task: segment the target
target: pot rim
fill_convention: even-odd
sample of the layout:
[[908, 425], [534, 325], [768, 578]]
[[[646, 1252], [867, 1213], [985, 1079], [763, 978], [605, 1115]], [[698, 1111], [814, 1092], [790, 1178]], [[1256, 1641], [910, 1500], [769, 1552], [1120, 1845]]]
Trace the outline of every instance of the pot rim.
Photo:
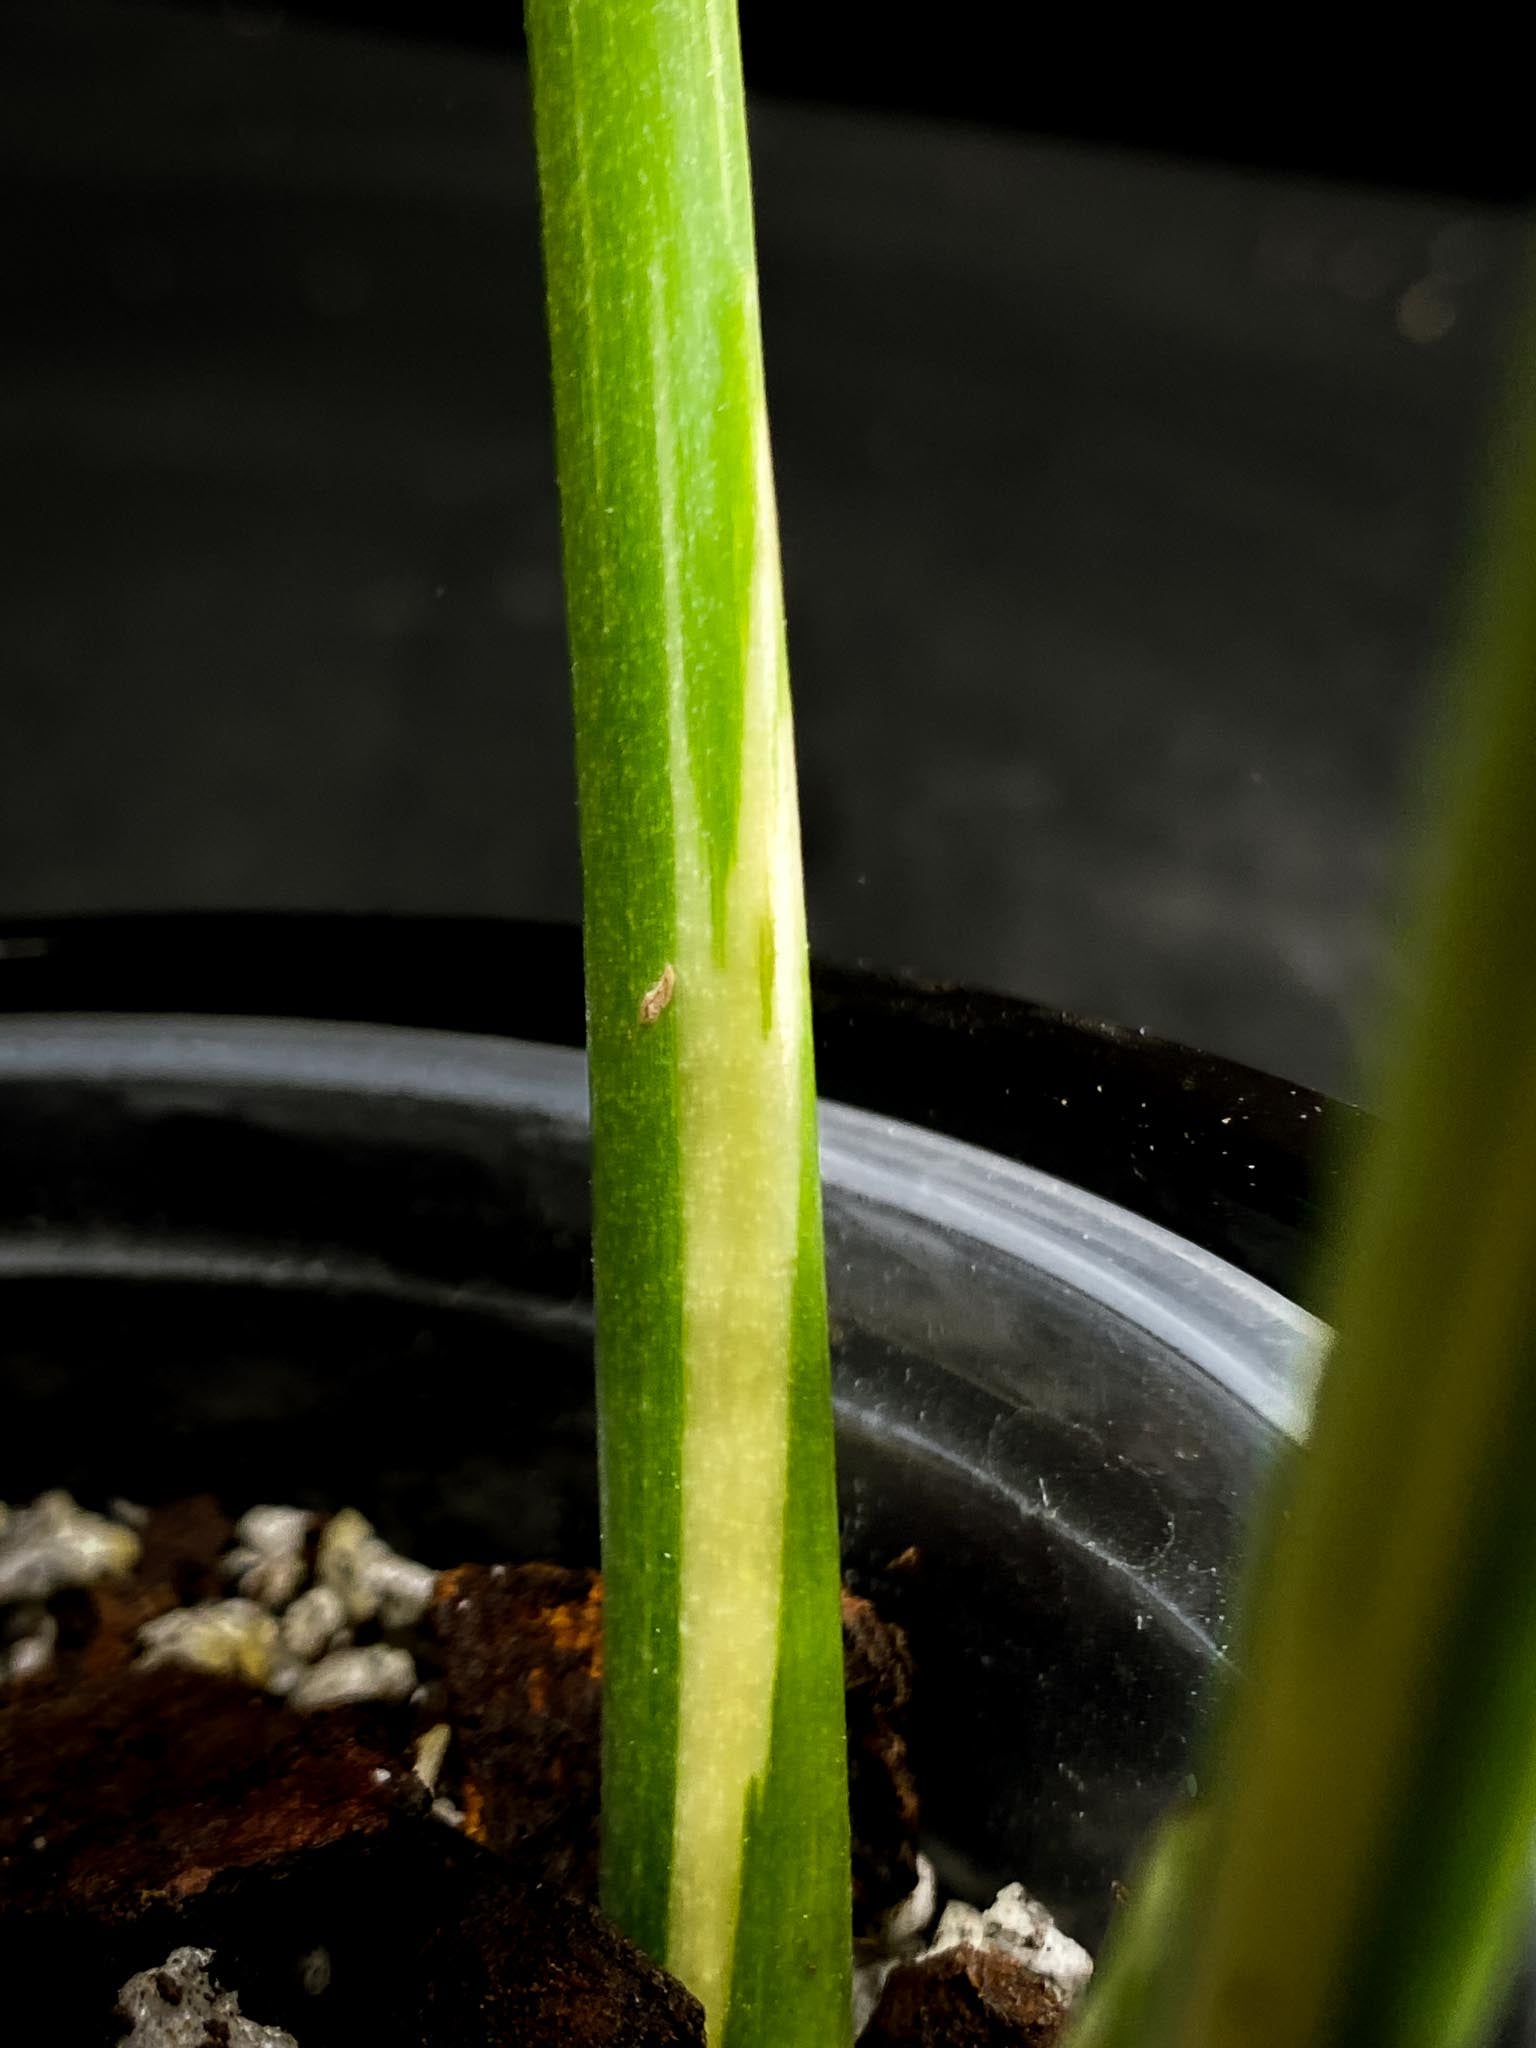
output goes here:
[[[1096, 1023], [1017, 998], [852, 969], [812, 967], [819, 1081], [825, 1097], [942, 1134], [1055, 1177], [1160, 1226], [1306, 1306], [1317, 1306], [1313, 1271], [1319, 1222], [1370, 1119], [1315, 1092], [1131, 1028]], [[312, 912], [184, 911], [0, 920], [0, 1013], [204, 1015], [388, 1024], [580, 1046], [584, 1036], [579, 932], [574, 926], [513, 919]]]
[[[1034, 1167], [998, 1157], [954, 1138], [853, 1106], [822, 1100], [821, 1165], [828, 1190], [904, 1214], [1030, 1267], [1156, 1338], [1277, 1430], [1302, 1436], [1326, 1332], [1314, 1317], [1230, 1262], [1103, 1198]], [[584, 1133], [588, 1123], [586, 1059], [578, 1049], [500, 1037], [336, 1021], [37, 1014], [0, 1020], [0, 1087], [20, 1083], [192, 1088], [216, 1096], [257, 1087], [402, 1100], [544, 1119]]]

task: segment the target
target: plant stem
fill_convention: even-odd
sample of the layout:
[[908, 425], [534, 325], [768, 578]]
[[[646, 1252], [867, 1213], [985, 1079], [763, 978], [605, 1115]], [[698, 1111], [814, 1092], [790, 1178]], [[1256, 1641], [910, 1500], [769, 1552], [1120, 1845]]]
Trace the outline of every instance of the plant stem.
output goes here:
[[528, 25], [542, 194], [582, 829], [594, 1157], [593, 1195], [605, 1577], [604, 1898], [619, 1923], [696, 1991], [722, 2048], [838, 2048], [849, 2036], [850, 1923], [837, 1531], [803, 900], [777, 541], [763, 382], [743, 96], [732, 0], [528, 0]]
[[1310, 1444], [1283, 1475], [1254, 1571], [1236, 1653], [1244, 1677], [1225, 1706], [1196, 1839], [1159, 1853], [1147, 1895], [1161, 1940], [1135, 1909], [1073, 2048], [1464, 2048], [1481, 2041], [1530, 1904], [1530, 1845], [1536, 1834], [1536, 1203], [1536, 383], [1536, 333], [1527, 327], [1494, 527], [1457, 676], [1467, 727], [1454, 752], [1449, 827], [1429, 874], [1410, 1008], [1380, 1133], [1348, 1205], [1336, 1297], [1337, 1340], [1323, 1380]]

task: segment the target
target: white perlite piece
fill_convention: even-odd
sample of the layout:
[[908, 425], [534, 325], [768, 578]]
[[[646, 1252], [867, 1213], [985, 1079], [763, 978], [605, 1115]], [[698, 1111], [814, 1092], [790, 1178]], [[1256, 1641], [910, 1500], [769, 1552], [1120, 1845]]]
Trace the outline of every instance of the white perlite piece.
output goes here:
[[856, 2042], [877, 2008], [887, 1978], [900, 1961], [913, 1959], [920, 1948], [921, 1938], [932, 1920], [937, 1898], [936, 1874], [929, 1858], [917, 1855], [917, 1882], [912, 1892], [885, 1915], [876, 1938], [876, 1953], [872, 1956], [855, 1955], [852, 1979], [853, 2009], [853, 2034]]
[[56, 1620], [42, 1603], [28, 1602], [12, 1608], [0, 1628], [0, 1683], [11, 1683], [42, 1674], [52, 1663], [58, 1632]]
[[246, 1510], [236, 1523], [234, 1532], [238, 1543], [265, 1554], [301, 1550], [316, 1518], [310, 1511], [286, 1504], [257, 1504]]
[[332, 1517], [323, 1529], [318, 1548], [315, 1572], [320, 1583], [334, 1591], [343, 1603], [349, 1622], [355, 1625], [377, 1618], [385, 1629], [407, 1628], [420, 1620], [433, 1596], [437, 1575], [432, 1570], [399, 1555], [377, 1534], [361, 1512], [347, 1507]]
[[936, 1873], [930, 1860], [919, 1853], [917, 1860], [917, 1882], [912, 1892], [886, 1915], [881, 1931], [881, 1947], [887, 1954], [898, 1955], [919, 1942], [932, 1921], [937, 1901]]
[[858, 2042], [878, 2006], [886, 1981], [900, 1959], [887, 1957], [864, 1960], [855, 1955], [852, 1973], [852, 2031], [854, 2042]]
[[305, 1992], [312, 1996], [321, 1996], [329, 1987], [332, 1976], [332, 1961], [329, 1951], [323, 1946], [318, 1946], [303, 1956], [300, 1965], [300, 1981]]
[[43, 1601], [62, 1590], [90, 1585], [101, 1578], [130, 1571], [140, 1557], [141, 1545], [137, 1533], [121, 1524], [82, 1509], [67, 1491], [57, 1489], [41, 1494], [29, 1507], [9, 1509], [0, 1521], [0, 1604]]
[[380, 1644], [334, 1651], [303, 1672], [288, 1692], [289, 1705], [302, 1712], [372, 1701], [399, 1701], [407, 1699], [416, 1685], [415, 1664], [405, 1649]]
[[1050, 1913], [1017, 1882], [1005, 1887], [986, 1911], [953, 1900], [945, 1907], [933, 1940], [923, 1954], [930, 1957], [962, 1944], [1003, 1952], [1054, 1987], [1064, 2005], [1070, 2007], [1085, 1988], [1093, 1972], [1093, 1961], [1086, 1950], [1057, 1927]]
[[281, 2029], [262, 2025], [241, 2015], [235, 1994], [217, 1989], [209, 1975], [212, 1951], [185, 1946], [174, 1951], [163, 1964], [134, 1976], [122, 1987], [117, 2004], [118, 2017], [128, 2031], [120, 2036], [119, 2048], [203, 2048], [207, 2041], [219, 2039], [229, 2048], [298, 2048], [293, 2037]]
[[415, 1742], [413, 1754], [413, 1769], [429, 1792], [435, 1792], [451, 1740], [451, 1728], [447, 1722], [438, 1722], [423, 1732]]
[[235, 1578], [240, 1594], [274, 1611], [284, 1608], [298, 1592], [306, 1575], [305, 1544], [315, 1518], [307, 1511], [289, 1506], [262, 1504], [248, 1510], [235, 1526], [237, 1544], [220, 1563], [225, 1576]]
[[239, 1678], [255, 1687], [265, 1687], [272, 1677], [278, 1642], [278, 1622], [251, 1599], [233, 1598], [172, 1610], [145, 1623], [137, 1633], [145, 1668], [171, 1663], [195, 1670]]
[[288, 1655], [304, 1663], [311, 1663], [327, 1650], [342, 1647], [346, 1640], [346, 1618], [341, 1598], [329, 1586], [313, 1586], [296, 1598], [281, 1618], [280, 1635], [283, 1648]]

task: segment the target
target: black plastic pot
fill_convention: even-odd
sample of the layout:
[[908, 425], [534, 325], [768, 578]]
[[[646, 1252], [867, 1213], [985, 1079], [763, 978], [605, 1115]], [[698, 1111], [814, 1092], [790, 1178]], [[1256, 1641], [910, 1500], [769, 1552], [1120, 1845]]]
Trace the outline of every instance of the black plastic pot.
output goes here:
[[[151, 1499], [211, 1485], [232, 1501], [356, 1502], [409, 1550], [441, 1565], [469, 1556], [596, 1556], [579, 970], [573, 934], [518, 926], [236, 918], [104, 920], [0, 932], [0, 1363], [6, 1400], [0, 1498], [49, 1486]], [[817, 1014], [825, 1095], [824, 1144], [848, 1572], [910, 1631], [920, 1672], [915, 1745], [933, 1849], [945, 1874], [972, 1892], [1021, 1876], [1093, 1943], [1142, 1831], [1185, 1778], [1199, 1698], [1222, 1641], [1235, 1535], [1265, 1462], [1301, 1421], [1319, 1327], [1272, 1286], [1299, 1271], [1312, 1212], [1319, 1128], [1349, 1120], [1309, 1095], [1221, 1063], [1007, 1002], [840, 975], [820, 977]]]

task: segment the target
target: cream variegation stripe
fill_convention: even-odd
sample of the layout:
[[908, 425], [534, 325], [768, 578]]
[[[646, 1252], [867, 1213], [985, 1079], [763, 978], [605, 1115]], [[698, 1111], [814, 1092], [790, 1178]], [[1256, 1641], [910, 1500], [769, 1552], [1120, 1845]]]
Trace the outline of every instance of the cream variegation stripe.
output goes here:
[[677, 1029], [680, 1135], [684, 1158], [684, 1309], [685, 1382], [678, 1789], [669, 1908], [668, 1962], [704, 2003], [712, 2041], [723, 2026], [737, 1918], [747, 1791], [766, 1772], [778, 1641], [786, 1490], [790, 1332], [798, 1244], [800, 1160], [784, 1135], [797, 1129], [807, 1053], [803, 967], [805, 934], [793, 752], [783, 647], [777, 537], [765, 418], [759, 406], [753, 558], [743, 656], [742, 764], [736, 852], [724, 893], [723, 929], [715, 933], [698, 817], [679, 815], [676, 838], [693, 852], [678, 863]]

